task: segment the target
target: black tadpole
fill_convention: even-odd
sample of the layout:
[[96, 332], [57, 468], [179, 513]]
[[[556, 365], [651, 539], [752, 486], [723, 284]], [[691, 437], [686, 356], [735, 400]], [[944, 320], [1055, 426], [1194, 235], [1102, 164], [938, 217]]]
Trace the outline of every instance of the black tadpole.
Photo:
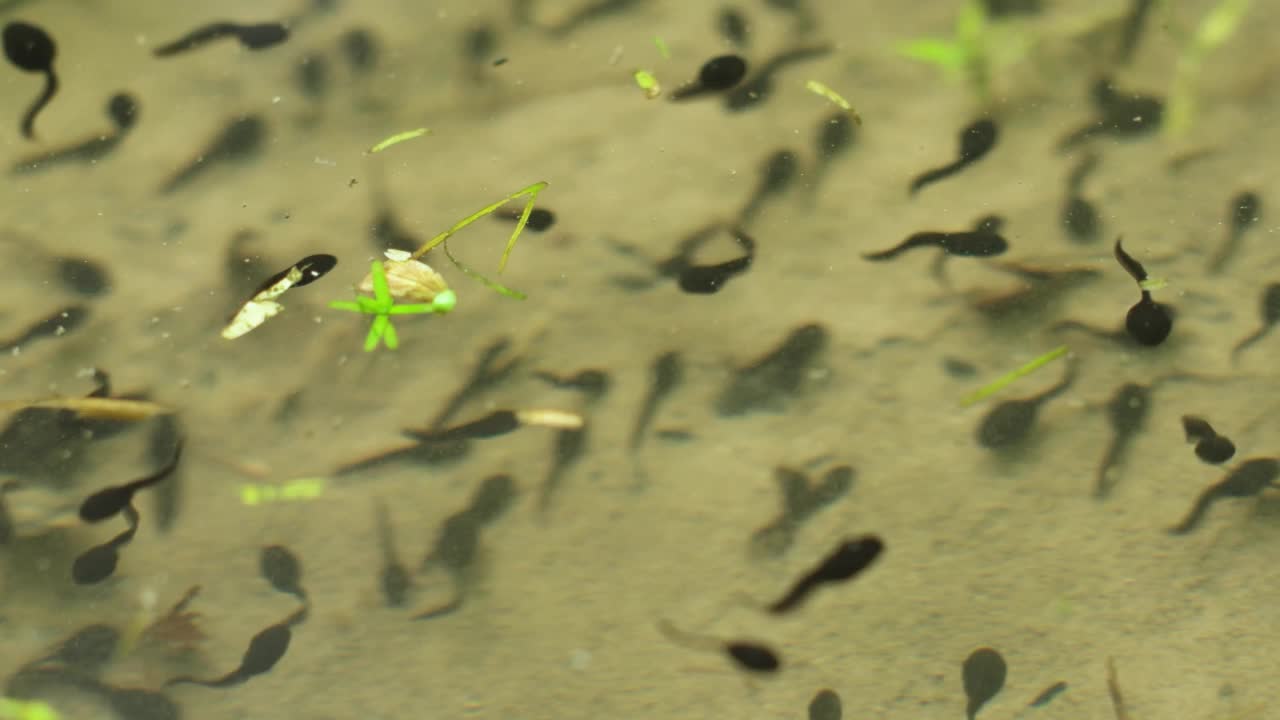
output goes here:
[[1252, 345], [1267, 336], [1280, 321], [1280, 283], [1271, 283], [1265, 287], [1261, 298], [1259, 312], [1262, 322], [1258, 329], [1238, 342], [1232, 350], [1232, 362], [1237, 361], [1239, 354]]
[[15, 174], [30, 173], [71, 162], [94, 163], [108, 156], [127, 136], [136, 123], [139, 112], [139, 103], [134, 96], [126, 92], [120, 92], [109, 98], [106, 108], [106, 113], [112, 125], [112, 131], [105, 133], [95, 133], [87, 138], [68, 145], [21, 158], [14, 163], [12, 170]]
[[886, 250], [863, 254], [864, 259], [871, 261], [885, 261], [893, 259], [910, 250], [923, 247], [936, 247], [942, 249], [947, 255], [959, 257], [994, 257], [1002, 254], [1008, 250], [1008, 241], [996, 231], [985, 229], [975, 229], [970, 231], [950, 232], [928, 231], [915, 233], [899, 244]]
[[988, 118], [982, 118], [965, 127], [961, 132], [958, 144], [958, 157], [952, 163], [926, 172], [913, 179], [909, 186], [909, 192], [913, 195], [926, 186], [955, 174], [986, 156], [996, 144], [999, 135], [998, 128], [994, 121]]
[[290, 621], [286, 621], [265, 628], [253, 637], [238, 667], [225, 675], [215, 679], [204, 680], [188, 676], [177, 677], [164, 682], [165, 687], [183, 684], [201, 685], [212, 688], [228, 688], [244, 683], [253, 677], [267, 672], [273, 668], [285, 654], [291, 641]]
[[1140, 300], [1131, 307], [1126, 314], [1125, 327], [1131, 338], [1141, 345], [1151, 347], [1159, 345], [1167, 339], [1173, 326], [1173, 316], [1165, 305], [1154, 301], [1149, 290], [1143, 285], [1149, 278], [1142, 265], [1126, 253], [1122, 246], [1122, 237], [1118, 237], [1114, 247], [1114, 254], [1118, 262], [1134, 279], [1139, 285], [1141, 292]]
[[1229, 207], [1229, 220], [1227, 237], [1209, 262], [1208, 271], [1211, 275], [1220, 273], [1234, 256], [1245, 233], [1256, 224], [1260, 217], [1260, 200], [1256, 192], [1244, 191], [1233, 197]]
[[1257, 496], [1264, 490], [1276, 486], [1277, 477], [1280, 477], [1280, 460], [1273, 458], [1257, 458], [1243, 461], [1223, 479], [1201, 492], [1191, 509], [1181, 522], [1169, 530], [1170, 535], [1185, 535], [1198, 528], [1209, 508], [1217, 501], [1224, 498], [1245, 498]]
[[140, 523], [140, 516], [132, 505], [126, 505], [123, 510], [129, 526], [126, 530], [105, 543], [90, 548], [75, 558], [71, 570], [72, 580], [79, 585], [96, 584], [109, 578], [117, 568], [120, 548], [129, 543], [135, 535]]
[[1000, 692], [1004, 685], [1007, 674], [1006, 662], [998, 652], [990, 648], [979, 648], [969, 655], [962, 665], [962, 679], [967, 701], [966, 706], [966, 715], [969, 720], [974, 720], [980, 709]]
[[744, 254], [731, 260], [711, 265], [688, 265], [678, 274], [677, 283], [681, 290], [690, 294], [713, 294], [720, 291], [730, 279], [747, 271], [754, 261], [756, 246], [755, 240], [739, 227], [732, 227], [730, 232]]
[[196, 49], [216, 40], [227, 37], [235, 37], [243, 48], [250, 50], [260, 50], [272, 47], [285, 41], [289, 36], [289, 29], [280, 23], [242, 24], [224, 21], [211, 23], [201, 27], [174, 41], [155, 48], [152, 53], [157, 57], [168, 57]]
[[259, 561], [260, 573], [277, 591], [294, 596], [304, 603], [307, 603], [307, 595], [301, 584], [302, 570], [300, 562], [293, 552], [281, 545], [271, 545], [261, 548]]
[[678, 88], [669, 94], [672, 101], [680, 101], [728, 90], [738, 84], [747, 73], [747, 63], [740, 55], [728, 54], [711, 58], [703, 64], [699, 71], [697, 79]]
[[37, 115], [52, 99], [58, 90], [59, 82], [53, 66], [57, 53], [56, 44], [48, 33], [39, 27], [25, 22], [16, 21], [6, 24], [2, 32], [3, 44], [6, 56], [13, 65], [26, 72], [44, 74], [46, 86], [24, 115], [20, 126], [23, 137], [30, 140], [35, 138], [34, 123]]
[[1126, 383], [1119, 388], [1108, 401], [1105, 407], [1107, 418], [1112, 431], [1112, 438], [1097, 469], [1094, 496], [1099, 499], [1106, 498], [1117, 482], [1112, 473], [1114, 466], [1120, 461], [1133, 439], [1144, 426], [1150, 412], [1150, 388], [1136, 383]]
[[884, 545], [879, 536], [867, 535], [857, 538], [844, 541], [817, 566], [800, 578], [784, 596], [767, 607], [769, 614], [779, 615], [788, 613], [800, 607], [812, 591], [822, 585], [848, 581], [868, 568], [883, 553]]
[[1228, 438], [1218, 433], [1207, 420], [1197, 416], [1187, 415], [1181, 419], [1187, 442], [1196, 444], [1194, 450], [1197, 457], [1207, 464], [1218, 465], [1230, 460], [1236, 452], [1235, 444]]
[[780, 656], [765, 644], [753, 641], [741, 640], [724, 641], [710, 636], [700, 635], [681, 630], [666, 620], [659, 620], [657, 624], [658, 629], [669, 641], [689, 649], [711, 652], [723, 653], [741, 669], [752, 673], [771, 674], [781, 670], [782, 664]]
[[1045, 402], [1058, 396], [1070, 387], [1075, 377], [1075, 363], [1069, 361], [1065, 375], [1060, 382], [1037, 395], [1004, 401], [996, 405], [985, 415], [976, 432], [976, 439], [979, 445], [985, 448], [995, 450], [1003, 450], [1021, 444], [1034, 428], [1040, 408]]
[[181, 457], [184, 443], [179, 438], [173, 449], [171, 459], [158, 470], [144, 477], [122, 485], [106, 487], [87, 497], [80, 505], [79, 516], [84, 522], [95, 523], [108, 519], [125, 510], [130, 505], [135, 494], [139, 491], [155, 485], [170, 476], [176, 468]]

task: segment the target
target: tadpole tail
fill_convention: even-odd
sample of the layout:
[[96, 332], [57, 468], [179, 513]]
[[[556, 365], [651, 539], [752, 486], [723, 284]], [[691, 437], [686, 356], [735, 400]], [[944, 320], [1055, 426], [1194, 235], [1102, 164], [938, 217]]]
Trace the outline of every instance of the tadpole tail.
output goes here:
[[1231, 357], [1233, 364], [1237, 362], [1239, 354], [1263, 338], [1270, 329], [1270, 326], [1265, 325], [1260, 328], [1243, 339], [1234, 346], [1232, 350]]
[[55, 73], [51, 69], [45, 73], [45, 86], [41, 94], [33, 103], [24, 115], [21, 124], [21, 132], [25, 139], [35, 140], [34, 124], [36, 117], [51, 100], [59, 89], [59, 82]]
[[1215, 488], [1211, 487], [1202, 492], [1190, 510], [1181, 522], [1167, 531], [1172, 535], [1186, 535], [1198, 528], [1210, 506], [1217, 497]]
[[1207, 267], [1207, 272], [1212, 275], [1219, 274], [1237, 250], [1241, 234], [1238, 230], [1233, 230], [1228, 232], [1228, 236], [1211, 259]]
[[1110, 443], [1097, 470], [1094, 491], [1094, 498], [1098, 500], [1105, 500], [1115, 485], [1115, 481], [1109, 478], [1109, 474], [1120, 458], [1123, 448], [1123, 440], [1117, 436]]
[[879, 261], [890, 260], [907, 251], [915, 248], [933, 245], [939, 245], [939, 233], [929, 232], [920, 232], [912, 235], [897, 245], [886, 250], [870, 253], [864, 253], [863, 258], [870, 261]]
[[944, 166], [930, 170], [918, 176], [912, 180], [909, 186], [909, 195], [913, 196], [926, 186], [933, 183], [946, 178], [958, 171], [965, 165], [965, 161], [959, 160]]
[[1123, 249], [1122, 244], [1123, 236], [1118, 236], [1113, 249], [1114, 255], [1119, 263], [1136, 282], [1141, 283], [1148, 279], [1148, 275], [1143, 266]]
[[461, 608], [465, 599], [465, 593], [462, 584], [455, 581], [454, 595], [450, 600], [443, 604], [416, 614], [411, 617], [412, 621], [429, 620], [446, 616], [455, 612]]
[[153, 56], [158, 57], [167, 57], [191, 50], [223, 37], [237, 35], [239, 26], [230, 22], [215, 22], [195, 30], [177, 40], [153, 49]]

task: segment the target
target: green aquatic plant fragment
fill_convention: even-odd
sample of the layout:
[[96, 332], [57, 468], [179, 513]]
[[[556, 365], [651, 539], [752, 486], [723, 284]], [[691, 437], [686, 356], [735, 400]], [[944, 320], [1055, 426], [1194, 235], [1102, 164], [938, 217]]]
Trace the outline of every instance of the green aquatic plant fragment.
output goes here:
[[999, 391], [1016, 380], [1029, 374], [1058, 358], [1064, 356], [1068, 351], [1068, 346], [1062, 345], [1036, 358], [962, 398], [961, 405], [967, 407]]
[[37, 700], [22, 700], [5, 697], [0, 697], [0, 719], [5, 720], [60, 720], [61, 716], [57, 711], [45, 702]]
[[994, 72], [1022, 60], [1028, 52], [1031, 44], [1029, 31], [1012, 21], [993, 22], [988, 16], [984, 3], [980, 0], [967, 0], [962, 7], [956, 21], [952, 38], [918, 38], [899, 43], [896, 49], [899, 55], [938, 67], [949, 77], [963, 79], [981, 102], [991, 101], [991, 79]]
[[484, 276], [456, 259], [449, 250], [448, 242], [446, 241], [441, 244], [447, 258], [462, 273], [500, 294], [519, 300], [527, 299], [527, 295], [523, 292], [506, 287]]
[[430, 130], [424, 127], [398, 133], [394, 134], [372, 146], [366, 153], [371, 154], [378, 153], [394, 145], [425, 135], [430, 134]]
[[1188, 41], [1178, 59], [1169, 95], [1164, 128], [1167, 138], [1177, 138], [1182, 136], [1191, 128], [1197, 105], [1197, 92], [1200, 73], [1206, 58], [1211, 52], [1224, 44], [1233, 36], [1250, 7], [1253, 0], [1220, 0], [1202, 20]]
[[518, 238], [526, 226], [537, 196], [549, 184], [545, 181], [541, 181], [520, 190], [464, 218], [447, 230], [435, 236], [411, 255], [409, 259], [416, 260], [430, 250], [444, 242], [457, 232], [480, 219], [491, 214], [506, 204], [521, 197], [527, 196], [527, 200], [515, 228], [506, 245], [499, 264], [499, 273], [504, 271], [511, 252]]
[[398, 348], [398, 337], [391, 321], [391, 315], [418, 314], [443, 314], [452, 311], [456, 304], [456, 294], [450, 289], [437, 294], [431, 303], [396, 304], [388, 286], [382, 261], [374, 260], [371, 265], [371, 275], [374, 297], [358, 296], [355, 301], [334, 301], [329, 304], [331, 308], [350, 311], [374, 316], [364, 346], [365, 352], [373, 352], [381, 342], [393, 350]]

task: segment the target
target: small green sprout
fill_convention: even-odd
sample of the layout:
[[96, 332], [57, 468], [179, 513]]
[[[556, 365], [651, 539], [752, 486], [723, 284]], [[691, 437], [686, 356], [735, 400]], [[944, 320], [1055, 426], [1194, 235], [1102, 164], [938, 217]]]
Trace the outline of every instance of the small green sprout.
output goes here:
[[924, 38], [907, 41], [898, 45], [897, 52], [908, 58], [932, 64], [942, 69], [947, 76], [963, 78], [983, 103], [991, 100], [991, 78], [993, 71], [1016, 63], [1027, 54], [1029, 43], [1027, 33], [1007, 23], [994, 23], [989, 20], [984, 4], [979, 0], [968, 0], [962, 8], [956, 22], [952, 39]]
[[1054, 360], [1067, 354], [1068, 346], [1062, 345], [1036, 358], [962, 398], [961, 405], [967, 407], [997, 392], [1010, 384], [1014, 381], [1031, 373]]
[[1234, 34], [1251, 5], [1252, 0], [1220, 0], [1203, 19], [1189, 39], [1178, 59], [1171, 88], [1168, 97], [1168, 107], [1163, 128], [1167, 138], [1179, 138], [1190, 128], [1196, 108], [1197, 87], [1201, 69], [1207, 56], [1214, 50], [1227, 42]]
[[448, 313], [455, 307], [457, 298], [452, 290], [445, 290], [437, 295], [431, 303], [396, 304], [388, 286], [382, 261], [374, 260], [371, 265], [371, 273], [374, 297], [358, 296], [355, 301], [334, 301], [329, 304], [331, 308], [357, 312], [374, 316], [363, 348], [367, 353], [375, 350], [381, 340], [391, 350], [398, 348], [398, 338], [390, 315]]
[[504, 296], [522, 300], [528, 297], [523, 293], [506, 287], [489, 279], [455, 259], [448, 249], [447, 242], [450, 237], [467, 226], [492, 213], [510, 201], [527, 196], [524, 208], [502, 254], [499, 266], [499, 274], [503, 271], [516, 242], [527, 224], [537, 196], [549, 183], [542, 181], [522, 189], [460, 220], [447, 230], [435, 236], [412, 254], [388, 255], [394, 264], [393, 273], [414, 264], [421, 273], [416, 279], [396, 277], [397, 282], [426, 282], [424, 275], [434, 276], [439, 283], [438, 287], [424, 288], [432, 292], [430, 303], [396, 304], [382, 260], [372, 260], [370, 276], [367, 280], [374, 297], [358, 295], [354, 301], [332, 301], [330, 307], [374, 316], [364, 346], [365, 352], [371, 352], [377, 348], [380, 342], [393, 350], [398, 348], [398, 337], [391, 319], [391, 315], [420, 314], [443, 314], [452, 311], [457, 301], [456, 294], [445, 286], [436, 273], [418, 260], [434, 247], [442, 245], [449, 260], [465, 274]]

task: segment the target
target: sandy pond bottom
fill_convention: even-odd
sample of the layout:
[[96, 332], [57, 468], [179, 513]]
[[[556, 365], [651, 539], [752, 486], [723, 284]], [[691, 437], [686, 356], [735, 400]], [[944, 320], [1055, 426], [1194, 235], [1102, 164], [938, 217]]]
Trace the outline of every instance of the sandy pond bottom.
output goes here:
[[[1049, 326], [1065, 318], [1114, 327], [1138, 295], [1107, 243], [1072, 245], [1057, 224], [1065, 178], [1076, 159], [1055, 154], [1056, 140], [1089, 119], [1088, 85], [1102, 62], [1084, 29], [1123, 12], [1127, 2], [1048, 3], [1036, 55], [997, 77], [998, 146], [980, 164], [909, 199], [909, 178], [952, 157], [958, 130], [982, 112], [966, 89], [893, 54], [898, 40], [950, 34], [959, 3], [817, 2], [814, 34], [798, 38], [788, 16], [756, 1], [739, 3], [752, 24], [751, 63], [799, 43], [832, 42], [830, 55], [783, 71], [767, 104], [730, 114], [717, 102], [646, 101], [629, 74], [645, 66], [672, 88], [725, 47], [710, 3], [649, 2], [558, 36], [512, 25], [507, 2], [351, 1], [298, 25], [287, 44], [255, 54], [225, 44], [160, 61], [148, 49], [212, 18], [188, 4], [40, 0], [5, 12], [49, 29], [58, 40], [62, 91], [37, 122], [39, 143], [21, 140], [16, 121], [40, 80], [11, 70], [0, 74], [12, 129], [0, 141], [5, 163], [105, 128], [105, 98], [127, 88], [142, 106], [134, 133], [99, 163], [13, 176], [0, 222], [0, 325], [8, 335], [76, 298], [55, 280], [50, 258], [74, 253], [103, 262], [114, 279], [84, 327], [0, 359], [0, 400], [88, 393], [87, 367], [108, 369], [118, 391], [143, 390], [178, 409], [188, 436], [180, 516], [171, 532], [158, 533], [144, 497], [142, 526], [111, 582], [76, 588], [65, 571], [74, 555], [118, 529], [80, 528], [2, 548], [0, 672], [9, 673], [73, 630], [94, 622], [135, 623], [144, 596], [165, 608], [194, 584], [206, 642], [188, 666], [137, 653], [107, 667], [105, 681], [153, 688], [178, 671], [218, 675], [234, 667], [251, 636], [297, 606], [258, 577], [259, 547], [282, 543], [300, 556], [313, 612], [273, 671], [232, 690], [178, 687], [170, 693], [190, 718], [797, 718], [821, 687], [839, 692], [848, 718], [963, 718], [960, 662], [977, 647], [998, 648], [1010, 667], [1006, 686], [980, 718], [1112, 718], [1105, 659], [1113, 657], [1132, 718], [1262, 719], [1280, 704], [1274, 670], [1279, 584], [1269, 545], [1280, 540], [1275, 497], [1223, 502], [1187, 537], [1165, 533], [1221, 471], [1199, 463], [1182, 437], [1179, 416], [1200, 413], [1238, 444], [1240, 459], [1277, 454], [1272, 338], [1231, 360], [1230, 346], [1257, 326], [1258, 299], [1277, 267], [1270, 202], [1280, 194], [1275, 176], [1279, 16], [1264, 2], [1204, 69], [1198, 124], [1176, 148], [1158, 138], [1096, 144], [1102, 161], [1083, 189], [1099, 206], [1105, 228], [1170, 285], [1156, 295], [1180, 310], [1171, 340], [1143, 352]], [[522, 303], [489, 292], [434, 256], [461, 301], [448, 317], [399, 319], [400, 350], [363, 354], [364, 319], [325, 308], [358, 281], [377, 251], [367, 238], [378, 202], [394, 208], [405, 231], [424, 239], [507, 193], [542, 179], [557, 225], [522, 238], [501, 281], [529, 294]], [[399, 429], [424, 426], [464, 379], [482, 349], [504, 336], [521, 362], [509, 378], [466, 404], [459, 420], [499, 408], [561, 408], [587, 414], [590, 447], [543, 511], [537, 501], [555, 435], [537, 427], [482, 442], [456, 464], [391, 464], [331, 480], [317, 499], [244, 506], [240, 486], [328, 476], [338, 464], [402, 441]], [[485, 477], [509, 472], [520, 490], [515, 505], [483, 531], [473, 591], [460, 613], [419, 624], [408, 615], [449, 595], [445, 575], [419, 577], [408, 609], [383, 607], [375, 504], [386, 503], [402, 556], [414, 566]], [[786, 147], [801, 158], [801, 181], [764, 207], [749, 229], [759, 246], [753, 267], [714, 295], [684, 295], [669, 281], [640, 292], [617, 285], [709, 221], [731, 219], [754, 189], [766, 155]], [[1098, 271], [1085, 285], [994, 319], [972, 308], [974, 293], [1018, 286], [986, 261], [951, 261], [948, 288], [932, 277], [927, 250], [881, 265], [860, 258], [920, 230], [961, 230], [990, 212], [1004, 216], [1009, 261]], [[959, 407], [966, 391], [1066, 341], [1079, 365], [1074, 385], [1044, 408], [1027, 448], [998, 456], [975, 445], [974, 428], [992, 403], [1052, 386], [1063, 368], [1052, 365], [982, 405]], [[227, 283], [227, 244], [242, 230], [266, 275], [320, 251], [340, 258], [330, 275], [284, 296], [285, 312], [248, 336], [226, 342], [217, 333], [238, 299]], [[733, 373], [809, 322], [826, 328], [829, 347], [780, 410], [721, 418], [714, 403]], [[843, 462], [856, 470], [852, 491], [804, 525], [781, 557], [752, 557], [749, 539], [779, 511], [773, 468], [814, 463], [814, 475]], [[772, 598], [844, 536], [876, 532], [888, 548], [876, 567], [782, 620], [740, 607], [738, 595]], [[1116, 489], [1104, 503], [1090, 496], [1109, 433], [1102, 405], [1122, 383], [1154, 383], [1151, 417], [1116, 469]], [[263, 151], [241, 165], [215, 168], [170, 195], [156, 190], [233, 116], [256, 112], [269, 128]], [[1163, 94], [1184, 32], [1213, 4], [1179, 2], [1116, 80], [1124, 89]], [[656, 630], [660, 617], [696, 633], [767, 640], [788, 663], [777, 677], [747, 682], [722, 658], [673, 645]], [[145, 428], [95, 444], [70, 496], [148, 473]], [[817, 175], [813, 135], [834, 107], [803, 88], [812, 77], [845, 94], [864, 118], [855, 147]], [[657, 409], [653, 427], [692, 439], [649, 436], [638, 454], [627, 448], [656, 357], [672, 350], [683, 359], [683, 382]], [[1234, 194], [1249, 188], [1262, 197], [1262, 218], [1224, 274], [1204, 273]], [[451, 247], [469, 265], [490, 274], [511, 225], [482, 220]], [[613, 385], [598, 404], [547, 385], [534, 371], [570, 372], [606, 368]], [[373, 74], [356, 78], [339, 54], [344, 32], [370, 28], [384, 51]], [[458, 53], [468, 27], [494, 24], [502, 66], [469, 68]], [[321, 101], [302, 96], [293, 75], [308, 53], [330, 62], [332, 88]], [[292, 15], [297, 4], [226, 0], [216, 15], [258, 21]], [[362, 152], [385, 136], [424, 125], [433, 132], [368, 158]], [[110, 716], [88, 698], [65, 696], [63, 717]], [[1185, 146], [1212, 150], [1176, 174], [1165, 171], [1169, 155]], [[535, 21], [553, 24], [578, 3], [533, 2]], [[1046, 707], [1023, 712], [1024, 704], [1057, 680], [1070, 688]], [[976, 376], [961, 380], [943, 370], [946, 357], [971, 363]], [[723, 238], [707, 246], [707, 261], [733, 256]], [[1218, 378], [1162, 382], [1176, 372]]]

